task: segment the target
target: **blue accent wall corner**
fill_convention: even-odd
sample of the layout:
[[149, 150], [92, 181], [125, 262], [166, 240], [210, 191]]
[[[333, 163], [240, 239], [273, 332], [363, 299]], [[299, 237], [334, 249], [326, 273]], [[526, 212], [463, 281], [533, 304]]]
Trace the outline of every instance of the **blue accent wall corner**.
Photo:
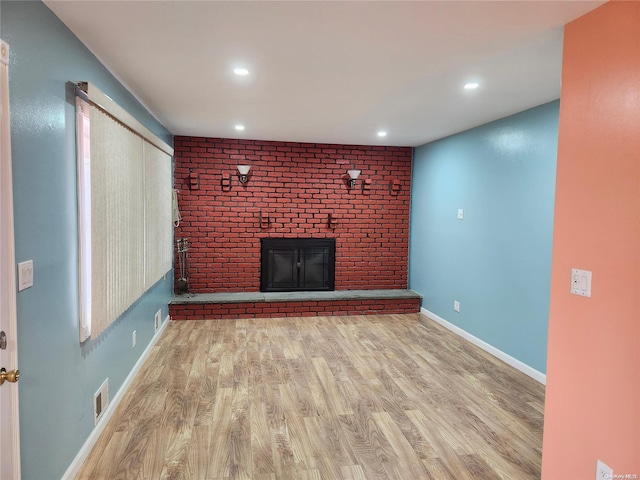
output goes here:
[[[409, 287], [424, 296], [423, 307], [540, 372], [546, 372], [546, 358], [557, 147], [559, 100], [526, 111], [416, 148], [414, 154], [410, 238]], [[454, 299], [460, 302], [460, 313], [454, 312]], [[464, 209], [464, 220], [457, 219], [458, 209]]]

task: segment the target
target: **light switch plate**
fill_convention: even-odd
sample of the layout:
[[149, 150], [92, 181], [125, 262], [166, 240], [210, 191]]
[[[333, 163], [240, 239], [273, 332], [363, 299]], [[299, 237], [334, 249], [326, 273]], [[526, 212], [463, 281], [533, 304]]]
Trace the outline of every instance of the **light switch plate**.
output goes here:
[[463, 220], [464, 218], [464, 209], [458, 209], [457, 214], [457, 219]]
[[584, 270], [576, 269], [572, 269], [571, 274], [571, 293], [577, 295], [587, 297], [591, 297], [591, 288], [592, 272]]
[[33, 286], [33, 260], [29, 260], [24, 262], [18, 263], [18, 291], [21, 291], [32, 286]]

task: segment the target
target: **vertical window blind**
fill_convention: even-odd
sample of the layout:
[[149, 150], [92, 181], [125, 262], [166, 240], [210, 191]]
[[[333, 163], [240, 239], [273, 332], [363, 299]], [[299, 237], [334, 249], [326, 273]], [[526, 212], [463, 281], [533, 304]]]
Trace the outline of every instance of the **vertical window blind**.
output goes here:
[[156, 283], [172, 267], [172, 239], [173, 235], [172, 208], [171, 149], [167, 146], [164, 152], [154, 144], [161, 141], [155, 137], [153, 144], [125, 123], [104, 108], [104, 102], [96, 103], [78, 97], [77, 104], [79, 245], [80, 275], [80, 340], [84, 341], [91, 336], [95, 338], [128, 309], [142, 294]]
[[146, 142], [144, 146], [145, 212], [145, 291], [152, 286], [172, 267], [173, 255], [173, 212], [172, 197], [173, 193], [171, 180], [172, 176], [170, 156]]

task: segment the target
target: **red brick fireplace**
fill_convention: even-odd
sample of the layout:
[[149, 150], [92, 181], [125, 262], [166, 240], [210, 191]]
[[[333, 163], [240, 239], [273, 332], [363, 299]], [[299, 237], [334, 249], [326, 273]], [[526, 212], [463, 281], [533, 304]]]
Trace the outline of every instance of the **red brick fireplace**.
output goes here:
[[[260, 238], [335, 238], [335, 290], [407, 289], [409, 211], [412, 149], [408, 147], [361, 146], [282, 142], [176, 136], [175, 141], [175, 187], [178, 193], [182, 221], [175, 231], [175, 237], [189, 239], [189, 293], [229, 292], [258, 292], [260, 288]], [[241, 185], [235, 168], [239, 165], [251, 165], [248, 182]], [[362, 171], [354, 188], [349, 188], [347, 169], [356, 168]]]

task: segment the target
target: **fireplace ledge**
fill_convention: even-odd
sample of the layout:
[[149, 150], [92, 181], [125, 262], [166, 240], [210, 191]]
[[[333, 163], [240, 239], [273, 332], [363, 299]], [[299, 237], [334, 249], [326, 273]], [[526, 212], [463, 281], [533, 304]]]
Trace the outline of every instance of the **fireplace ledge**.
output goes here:
[[354, 300], [380, 300], [403, 299], [422, 299], [422, 295], [412, 290], [398, 289], [386, 289], [384, 290], [359, 290], [284, 292], [231, 292], [186, 294], [174, 296], [168, 304], [172, 305], [230, 303], [259, 303], [282, 302], [327, 301]]

